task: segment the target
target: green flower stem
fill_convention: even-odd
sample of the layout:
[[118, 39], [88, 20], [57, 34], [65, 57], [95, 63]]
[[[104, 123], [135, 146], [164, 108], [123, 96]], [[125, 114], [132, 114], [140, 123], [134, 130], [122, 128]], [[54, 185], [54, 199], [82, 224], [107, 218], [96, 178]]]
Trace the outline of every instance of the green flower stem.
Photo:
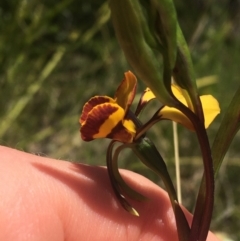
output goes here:
[[204, 124], [194, 113], [183, 104], [179, 102], [178, 109], [181, 111], [189, 118], [193, 125], [197, 135], [201, 151], [203, 159], [205, 181], [205, 191], [206, 195], [202, 195], [200, 188], [193, 218], [191, 230], [190, 235], [190, 241], [205, 241], [208, 233], [211, 221], [214, 201], [214, 179], [213, 164], [211, 155], [211, 151], [208, 138]]

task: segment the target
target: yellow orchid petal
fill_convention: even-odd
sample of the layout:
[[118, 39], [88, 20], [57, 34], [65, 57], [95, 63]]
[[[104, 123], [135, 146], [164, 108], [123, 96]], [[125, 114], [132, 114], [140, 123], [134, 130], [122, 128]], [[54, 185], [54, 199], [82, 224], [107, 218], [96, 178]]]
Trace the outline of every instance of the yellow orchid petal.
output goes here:
[[171, 87], [173, 93], [176, 98], [186, 106], [187, 106], [187, 102], [183, 94], [182, 89], [178, 86], [174, 84], [172, 84]]
[[135, 112], [135, 115], [138, 116], [139, 114], [143, 109], [150, 100], [151, 102], [151, 100], [156, 98], [152, 91], [151, 92], [150, 88], [146, 88], [143, 93], [141, 97]]
[[[135, 135], [136, 134], [129, 131], [129, 130], [125, 128], [126, 127], [122, 125], [122, 122], [119, 122], [116, 127], [112, 129], [111, 133], [109, 133], [106, 137], [111, 139], [119, 141], [125, 143], [132, 143]], [[128, 125], [127, 127], [129, 127]]]
[[91, 109], [87, 115], [86, 119], [84, 121], [80, 130], [82, 137], [83, 140], [88, 141], [92, 140], [96, 138], [103, 138], [107, 136], [118, 123], [118, 122], [123, 120], [124, 114], [124, 110], [119, 106], [115, 103], [105, 103], [97, 105]]
[[174, 84], [172, 84], [171, 87], [173, 93], [176, 98], [186, 106], [193, 111], [194, 111], [194, 110], [191, 100], [187, 91]]
[[86, 120], [89, 113], [94, 107], [100, 104], [107, 103], [114, 103], [115, 101], [111, 98], [107, 96], [96, 96], [94, 97], [93, 97], [85, 104], [83, 108], [82, 113], [79, 120], [80, 124], [83, 125]]
[[149, 102], [151, 100], [156, 98], [154, 94], [150, 89], [151, 88], [146, 88], [143, 93], [142, 98], [141, 96], [141, 100], [142, 104], [144, 102]]
[[204, 95], [199, 97], [202, 103], [204, 116], [205, 120], [205, 128], [207, 129], [208, 127], [219, 113], [220, 113], [220, 109], [218, 101], [212, 96], [210, 95]]
[[[148, 102], [156, 98], [154, 94], [150, 89], [151, 88], [146, 88], [142, 95], [137, 107], [136, 111], [135, 113], [137, 117], [139, 114]], [[171, 87], [173, 93], [176, 98], [185, 105], [187, 105], [187, 102], [184, 96], [183, 90], [178, 86], [174, 84], [172, 84]]]
[[[106, 105], [105, 104], [104, 108], [109, 115], [105, 117], [107, 117], [107, 119], [104, 119], [104, 123], [102, 120], [102, 123], [99, 129], [99, 132], [93, 136], [95, 138], [93, 139], [98, 138], [107, 137], [118, 124], [119, 123], [121, 123], [124, 116], [124, 111], [121, 107], [116, 104], [112, 104], [108, 106]], [[106, 108], [108, 109], [105, 109]], [[103, 109], [102, 110], [103, 112]]]
[[161, 119], [168, 119], [176, 122], [183, 125], [189, 129], [192, 130], [194, 130], [192, 123], [189, 120], [182, 112], [175, 108], [170, 107], [166, 106], [165, 106], [159, 111], [158, 115], [160, 118]]
[[122, 125], [122, 121], [124, 117], [125, 113], [123, 109], [119, 105], [115, 103], [105, 103], [94, 106], [88, 114], [84, 121], [80, 130], [83, 141], [90, 141], [94, 139], [101, 138], [109, 138], [120, 141], [125, 142], [131, 142], [134, 136]]
[[124, 74], [125, 76], [118, 88], [115, 94], [115, 98], [114, 98], [117, 104], [122, 107], [125, 111], [125, 113], [126, 113], [132, 103], [135, 96], [137, 84], [137, 80], [134, 74], [130, 71], [129, 71]]
[[[174, 84], [172, 84], [171, 87], [171, 89], [175, 97], [184, 104], [186, 105], [186, 103], [187, 103], [183, 94], [183, 90], [178, 86]], [[156, 98], [154, 94], [150, 89], [151, 88], [146, 88], [141, 97], [141, 102], [144, 103], [148, 102], [153, 99]]]
[[[219, 105], [217, 101], [213, 96], [209, 95], [204, 95], [206, 96], [201, 96], [200, 99], [202, 103], [205, 120], [205, 129], [206, 127], [207, 129], [214, 119], [220, 112], [220, 110]], [[181, 112], [178, 109], [165, 106], [159, 111], [158, 116], [162, 119], [169, 119], [181, 124], [191, 130], [195, 130], [192, 124], [188, 118]]]
[[134, 134], [136, 133], [136, 126], [135, 125], [131, 119], [126, 119], [124, 120], [123, 121], [123, 126], [130, 132]]

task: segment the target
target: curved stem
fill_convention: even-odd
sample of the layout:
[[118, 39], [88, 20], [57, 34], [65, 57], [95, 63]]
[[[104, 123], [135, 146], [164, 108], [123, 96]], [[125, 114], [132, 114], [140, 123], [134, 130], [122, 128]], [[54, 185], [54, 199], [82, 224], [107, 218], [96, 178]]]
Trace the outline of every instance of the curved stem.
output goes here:
[[117, 182], [116, 181], [114, 177], [114, 175], [112, 171], [111, 171], [113, 168], [112, 158], [112, 154], [114, 146], [114, 144], [118, 141], [112, 140], [114, 141], [111, 141], [108, 147], [107, 154], [107, 158], [106, 156], [107, 162], [107, 168], [111, 184], [114, 192], [117, 198], [121, 204], [124, 209], [128, 212], [136, 216], [139, 216], [138, 212], [133, 208], [121, 194], [120, 189]]
[[113, 172], [111, 170], [113, 169], [112, 160], [112, 154], [114, 146], [117, 141], [113, 140], [114, 141], [111, 141], [108, 147], [107, 152], [106, 159], [107, 169], [111, 184], [115, 194], [117, 197], [117, 198], [121, 199], [122, 198], [119, 191], [119, 188], [115, 180]]
[[119, 187], [119, 191], [121, 191], [129, 197], [135, 200], [140, 201], [144, 201], [148, 200], [148, 198], [139, 193], [130, 187], [124, 180], [119, 172], [118, 165], [118, 158], [121, 151], [126, 148], [131, 148], [131, 144], [126, 143], [124, 144], [119, 145], [114, 152], [113, 158], [112, 158], [111, 162], [112, 162], [111, 166], [112, 170], [111, 168], [114, 177], [114, 181], [117, 182], [117, 183]]
[[[191, 231], [190, 240], [205, 240], [208, 232], [211, 220], [212, 213], [214, 200], [214, 181], [213, 164], [211, 155], [211, 151], [207, 134], [205, 128], [204, 124], [191, 110], [181, 103], [179, 101], [177, 108], [185, 114], [189, 119], [192, 123], [196, 132], [200, 147], [203, 159], [204, 171], [206, 191], [206, 195], [202, 195], [201, 190], [199, 192], [197, 199]], [[159, 109], [154, 116], [145, 124], [140, 128], [137, 133], [135, 138], [136, 140], [141, 137], [143, 133], [144, 133], [153, 125], [161, 119], [158, 116]], [[202, 239], [198, 239], [199, 236]]]
[[205, 198], [199, 193], [195, 209], [190, 235], [190, 241], [205, 241], [209, 230], [212, 215], [214, 200], [214, 179], [213, 164], [211, 155], [211, 151], [207, 134], [204, 125], [194, 113], [180, 102], [177, 108], [185, 114], [190, 120], [195, 128], [200, 147], [203, 159], [204, 171], [205, 180], [206, 188], [205, 190], [206, 194]]
[[[239, 103], [240, 99], [240, 87], [239, 87], [234, 96], [224, 115], [223, 119], [220, 125], [214, 141], [212, 145], [212, 155], [214, 172], [215, 178], [216, 178], [218, 171], [219, 170], [225, 155], [235, 135], [240, 128], [240, 107]], [[200, 200], [204, 199], [205, 191], [205, 177], [203, 176], [201, 184], [199, 194], [203, 197], [199, 197], [198, 200]]]

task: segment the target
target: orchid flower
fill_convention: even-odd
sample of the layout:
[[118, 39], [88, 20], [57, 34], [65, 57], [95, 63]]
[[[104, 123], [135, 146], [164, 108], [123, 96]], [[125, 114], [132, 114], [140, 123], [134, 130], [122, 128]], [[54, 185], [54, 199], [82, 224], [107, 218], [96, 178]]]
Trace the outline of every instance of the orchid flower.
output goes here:
[[[141, 98], [136, 111], [135, 114], [129, 109], [134, 99], [136, 91], [137, 81], [136, 76], [131, 72], [129, 71], [125, 73], [125, 77], [117, 89], [114, 98], [106, 96], [96, 96], [92, 98], [84, 105], [81, 117], [80, 116], [81, 131], [80, 129], [82, 140], [89, 141], [99, 138], [107, 138], [124, 143], [130, 143], [139, 138], [138, 130], [143, 126], [137, 117], [147, 103], [156, 97], [149, 88], [145, 90]], [[151, 119], [147, 123], [148, 128], [160, 120], [168, 119], [177, 122], [181, 124], [189, 129], [194, 131], [193, 125], [190, 121], [182, 112], [175, 108], [166, 106], [162, 106]], [[205, 95], [200, 97], [202, 103], [205, 120], [205, 128], [207, 128], [220, 111], [220, 109], [217, 101], [212, 95]], [[184, 96], [180, 87], [174, 84], [172, 86], [172, 91], [175, 97], [185, 105], [187, 106], [187, 101]]]
[[[134, 215], [138, 215], [137, 211], [126, 201], [124, 194], [136, 200], [144, 200], [147, 198], [129, 187], [122, 178], [118, 170], [117, 162], [119, 153], [125, 148], [131, 148], [143, 163], [159, 174], [164, 181], [174, 208], [178, 205], [176, 199], [175, 190], [173, 186], [164, 161], [154, 145], [145, 135], [147, 130], [154, 124], [161, 120], [168, 119], [179, 123], [192, 130], [194, 129], [189, 119], [181, 112], [175, 108], [166, 106], [162, 106], [150, 120], [143, 125], [137, 117], [149, 101], [153, 100], [155, 96], [149, 88], [145, 90], [141, 98], [134, 114], [130, 109], [131, 105], [134, 99], [136, 91], [137, 81], [135, 76], [132, 72], [128, 71], [119, 86], [113, 98], [106, 96], [96, 96], [92, 98], [85, 104], [79, 121], [81, 125], [81, 136], [83, 140], [88, 141], [100, 138], [107, 138], [112, 139], [107, 151], [107, 165], [109, 175], [113, 189], [117, 197], [124, 209]], [[202, 103], [206, 122], [205, 122], [206, 129], [219, 112], [219, 106], [217, 101], [211, 96], [200, 96]], [[180, 88], [176, 85], [172, 85], [172, 92], [177, 99], [187, 106], [187, 102]], [[122, 143], [121, 145], [115, 148], [116, 143]]]
[[82, 139], [86, 141], [90, 141], [97, 138], [108, 138], [119, 141], [123, 143], [132, 143], [135, 136], [138, 123], [137, 119], [134, 115], [129, 109], [132, 103], [135, 96], [136, 91], [137, 81], [136, 77], [129, 71], [125, 73], [125, 77], [119, 86], [115, 94], [114, 98], [106, 96], [96, 96], [92, 98], [84, 105], [81, 117], [80, 116], [81, 132]]
[[[152, 125], [161, 120], [171, 120], [176, 122], [182, 125], [190, 130], [194, 131], [193, 125], [189, 119], [179, 110], [173, 107], [162, 106], [148, 122], [142, 127], [140, 132], [146, 132]], [[211, 95], [204, 95], [200, 97], [201, 102], [203, 109], [204, 118], [205, 122], [204, 125], [206, 130], [220, 112], [219, 102]], [[192, 106], [188, 106], [188, 102], [185, 97], [183, 91], [180, 87], [175, 84], [172, 84], [171, 88], [174, 95], [178, 100], [193, 111]], [[152, 91], [147, 87], [142, 96], [139, 105], [136, 112], [140, 111], [148, 102], [156, 98]]]

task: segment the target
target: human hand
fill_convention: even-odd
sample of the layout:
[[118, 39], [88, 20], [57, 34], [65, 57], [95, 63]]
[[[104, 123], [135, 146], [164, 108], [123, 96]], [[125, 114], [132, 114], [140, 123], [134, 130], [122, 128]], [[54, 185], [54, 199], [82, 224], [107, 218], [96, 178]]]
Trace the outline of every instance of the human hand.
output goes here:
[[[82, 240], [87, 241], [98, 241], [113, 240], [117, 241], [127, 240], [132, 241], [136, 240], [151, 241], [159, 240], [166, 241], [178, 241], [173, 212], [167, 194], [159, 187], [147, 179], [133, 172], [122, 170], [121, 173], [125, 180], [133, 188], [151, 200], [145, 202], [129, 201], [139, 213], [140, 217], [133, 216], [124, 210], [116, 199], [111, 187], [106, 168], [102, 167], [88, 166], [83, 164], [79, 164], [42, 157], [26, 153], [5, 147], [0, 147], [0, 240], [9, 241], [33, 241], [37, 240], [50, 241], [59, 241], [63, 240], [76, 241]], [[219, 240], [210, 232], [207, 241], [215, 241]], [[188, 220], [191, 220], [191, 215], [185, 211]]]

